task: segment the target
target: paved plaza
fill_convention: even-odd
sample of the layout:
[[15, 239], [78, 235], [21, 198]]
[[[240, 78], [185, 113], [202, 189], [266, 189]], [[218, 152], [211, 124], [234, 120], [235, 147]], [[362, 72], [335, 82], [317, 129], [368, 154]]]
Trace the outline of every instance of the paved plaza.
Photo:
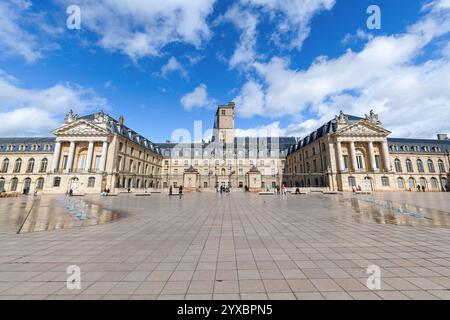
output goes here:
[[[160, 194], [143, 197], [125, 194], [113, 197], [87, 196], [82, 198], [95, 222], [76, 224], [65, 208], [61, 196], [52, 196], [0, 199], [0, 299], [450, 299], [450, 250], [449, 193], [380, 193], [373, 196], [331, 195], [312, 193], [305, 195], [271, 196], [243, 193], [232, 193], [228, 195], [195, 193], [184, 195], [183, 199]], [[71, 264], [81, 267], [81, 290], [68, 290], [66, 270]], [[372, 265], [381, 267], [381, 290], [368, 290], [366, 269]]]

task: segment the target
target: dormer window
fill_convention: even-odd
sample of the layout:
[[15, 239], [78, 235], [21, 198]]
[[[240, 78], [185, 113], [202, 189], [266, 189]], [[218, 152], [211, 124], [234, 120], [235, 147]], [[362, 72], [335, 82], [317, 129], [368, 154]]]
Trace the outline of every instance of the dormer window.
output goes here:
[[25, 149], [25, 145], [20, 145], [19, 147], [19, 151], [24, 151]]

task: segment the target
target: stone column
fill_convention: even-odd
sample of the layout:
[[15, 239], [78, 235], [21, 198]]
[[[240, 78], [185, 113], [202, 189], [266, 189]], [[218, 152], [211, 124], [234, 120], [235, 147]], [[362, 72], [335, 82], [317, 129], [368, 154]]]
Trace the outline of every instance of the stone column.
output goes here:
[[71, 172], [72, 170], [73, 163], [75, 151], [75, 142], [71, 141], [70, 144], [68, 158], [67, 166], [66, 170], [67, 172]]
[[99, 167], [100, 172], [104, 172], [105, 170], [106, 161], [108, 145], [108, 142], [104, 141], [106, 142], [103, 142], [102, 151], [100, 162], [100, 166]]
[[351, 161], [354, 173], [355, 172], [358, 170], [357, 164], [356, 153], [355, 143], [352, 140], [350, 143], [350, 149]]
[[56, 142], [54, 151], [52, 161], [52, 165], [51, 169], [53, 173], [55, 171], [58, 169], [58, 165], [60, 157], [61, 146], [61, 142]]
[[336, 145], [337, 153], [338, 166], [338, 170], [341, 172], [345, 170], [344, 165], [343, 159], [342, 150], [341, 142], [339, 140]]
[[377, 168], [376, 163], [374, 149], [373, 142], [371, 141], [368, 142], [368, 147], [370, 163], [372, 171], [377, 171], [375, 170], [380, 168]]
[[385, 166], [387, 172], [389, 172], [391, 170], [390, 167], [390, 163], [389, 154], [388, 145], [386, 141], [385, 140], [382, 144], [382, 150], [384, 162], [384, 166]]
[[84, 170], [87, 172], [89, 172], [91, 169], [92, 160], [93, 156], [94, 146], [94, 142], [89, 142], [88, 150], [87, 159]]

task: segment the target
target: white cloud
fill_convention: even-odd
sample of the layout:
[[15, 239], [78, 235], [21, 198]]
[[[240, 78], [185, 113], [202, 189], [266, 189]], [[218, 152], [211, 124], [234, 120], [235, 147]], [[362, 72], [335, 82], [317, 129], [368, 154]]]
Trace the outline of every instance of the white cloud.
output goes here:
[[[30, 9], [32, 6], [32, 2], [27, 0], [14, 0], [12, 1], [4, 1], [0, 2], [0, 57], [21, 56], [28, 63], [33, 63], [42, 57], [45, 52], [49, 50], [53, 50], [59, 48], [57, 44], [50, 42], [50, 38], [61, 33], [61, 29], [50, 26], [45, 21], [44, 14], [30, 13]], [[37, 32], [32, 33], [26, 30], [32, 28]]]
[[318, 13], [324, 10], [331, 10], [335, 4], [335, 0], [241, 0], [241, 3], [252, 8], [262, 8], [277, 24], [277, 30], [273, 33], [272, 38], [277, 45], [291, 49], [296, 48], [301, 49], [304, 41], [310, 34], [310, 24], [313, 17]]
[[[213, 10], [214, 0], [197, 0], [193, 1], [177, 0], [156, 1], [150, 0], [100, 0], [96, 1], [82, 0], [77, 2], [82, 11], [82, 28], [88, 28], [99, 36], [99, 45], [108, 50], [122, 52], [135, 61], [140, 58], [147, 56], [155, 56], [160, 55], [160, 50], [170, 43], [177, 42], [182, 42], [200, 47], [211, 35], [206, 19]], [[72, 0], [58, 0], [66, 5], [71, 4]]]
[[178, 72], [181, 76], [182, 77], [186, 79], [188, 78], [188, 73], [181, 63], [174, 57], [171, 57], [165, 65], [163, 65], [159, 74], [160, 75], [164, 78], [166, 78], [172, 73]]
[[[349, 51], [335, 59], [320, 57], [306, 70], [291, 70], [289, 60], [277, 57], [266, 63], [253, 63], [259, 81], [249, 80], [243, 87], [240, 94], [236, 97], [238, 114], [245, 117], [258, 115], [267, 117], [298, 116], [307, 111], [315, 116], [313, 121], [318, 126], [329, 120], [342, 109], [346, 112], [361, 115], [368, 112], [373, 107], [380, 115], [386, 127], [398, 136], [411, 136], [432, 137], [437, 131], [448, 131], [450, 98], [450, 64], [449, 57], [444, 55], [417, 65], [417, 59], [429, 44], [450, 32], [450, 10], [436, 10], [431, 7], [425, 17], [412, 26], [403, 34], [373, 37], [360, 52]], [[286, 129], [302, 132], [304, 128], [295, 126]]]
[[229, 67], [234, 68], [239, 67], [245, 70], [249, 64], [253, 63], [256, 57], [256, 44], [258, 17], [256, 14], [244, 9], [238, 5], [233, 5], [219, 20], [232, 22], [237, 29], [241, 32], [240, 40], [229, 62]]
[[215, 102], [215, 100], [208, 97], [207, 88], [207, 86], [203, 84], [200, 84], [194, 91], [183, 96], [180, 101], [183, 106], [186, 110], [191, 110], [195, 108], [204, 108], [204, 107], [208, 108], [213, 106]]
[[66, 83], [58, 84], [46, 89], [29, 89], [18, 86], [18, 80], [2, 71], [0, 74], [0, 119], [2, 119], [2, 124], [0, 127], [0, 136], [48, 135], [59, 123], [59, 119], [71, 109], [79, 113], [101, 109], [108, 109], [109, 107], [105, 99], [97, 96], [93, 91], [79, 86]]
[[372, 39], [373, 37], [371, 34], [359, 28], [355, 34], [347, 33], [342, 41], [343, 44], [346, 45], [363, 40], [367, 41], [368, 40]]

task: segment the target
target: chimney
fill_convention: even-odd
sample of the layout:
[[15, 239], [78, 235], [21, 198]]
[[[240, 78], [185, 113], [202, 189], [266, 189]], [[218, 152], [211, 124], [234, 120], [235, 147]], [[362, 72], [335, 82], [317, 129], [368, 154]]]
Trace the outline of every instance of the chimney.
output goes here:
[[448, 135], [446, 134], [437, 134], [437, 139], [442, 141], [443, 140], [448, 140]]
[[121, 115], [118, 120], [121, 127], [122, 126], [124, 125], [124, 119], [123, 115]]

